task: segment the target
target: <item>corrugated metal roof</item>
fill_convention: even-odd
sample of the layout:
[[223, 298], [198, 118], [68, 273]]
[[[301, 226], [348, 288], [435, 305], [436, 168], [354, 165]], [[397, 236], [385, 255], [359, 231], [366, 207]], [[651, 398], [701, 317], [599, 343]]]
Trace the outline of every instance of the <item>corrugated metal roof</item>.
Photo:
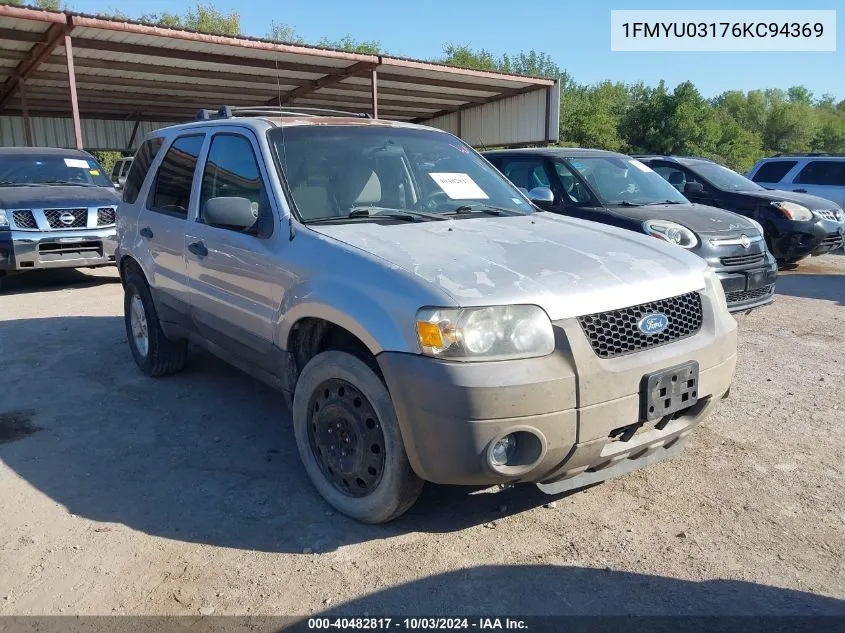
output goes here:
[[[67, 116], [70, 111], [64, 34], [70, 34], [80, 115], [89, 119], [179, 120], [191, 117], [199, 107], [214, 108], [222, 104], [241, 105], [298, 104], [371, 111], [373, 95], [371, 85], [372, 71], [376, 71], [379, 117], [417, 122], [514, 97], [513, 107], [524, 115], [535, 116], [535, 103], [549, 103], [545, 94], [554, 88], [552, 80], [453, 67], [386, 55], [367, 55], [315, 46], [284, 44], [256, 38], [221, 36], [72, 12], [55, 12], [0, 5], [0, 36], [4, 41], [0, 56], [0, 114], [18, 115], [24, 110], [16, 75], [23, 74], [29, 113], [50, 118]], [[534, 99], [524, 100], [521, 96], [536, 92]], [[483, 109], [492, 115], [502, 109]]]

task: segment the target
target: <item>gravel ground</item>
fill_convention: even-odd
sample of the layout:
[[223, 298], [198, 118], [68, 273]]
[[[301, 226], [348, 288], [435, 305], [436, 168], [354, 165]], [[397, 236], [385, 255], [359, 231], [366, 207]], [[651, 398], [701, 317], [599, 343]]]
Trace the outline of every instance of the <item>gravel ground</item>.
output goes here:
[[205, 353], [195, 350], [184, 373], [165, 379], [147, 379], [137, 373], [124, 338], [121, 288], [113, 270], [32, 273], [6, 282], [0, 308], [0, 614], [308, 614], [317, 612], [434, 614], [693, 613], [845, 613], [845, 253], [811, 260], [779, 278], [776, 304], [740, 317], [740, 357], [731, 398], [695, 432], [681, 457], [580, 492], [549, 499], [529, 485], [500, 492], [429, 485], [412, 511], [389, 526], [363, 526], [332, 513], [311, 487], [298, 461], [288, 414], [279, 395]]

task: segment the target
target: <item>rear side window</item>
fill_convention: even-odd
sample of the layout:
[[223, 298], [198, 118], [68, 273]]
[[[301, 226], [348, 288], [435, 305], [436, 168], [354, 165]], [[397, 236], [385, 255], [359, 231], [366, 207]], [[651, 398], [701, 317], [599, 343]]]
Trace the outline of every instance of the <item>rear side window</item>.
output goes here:
[[177, 138], [170, 147], [160, 165], [152, 192], [149, 207], [153, 210], [163, 212], [182, 217], [187, 217], [195, 170], [204, 139], [204, 135], [192, 135]]
[[793, 183], [800, 184], [827, 185], [841, 186], [845, 186], [845, 161], [810, 161], [801, 171], [795, 179]]
[[125, 181], [123, 192], [123, 200], [131, 204], [135, 202], [153, 161], [158, 151], [162, 144], [162, 138], [153, 138], [144, 142], [136, 154], [135, 159]]
[[124, 163], [121, 159], [114, 164], [111, 175], [112, 182], [116, 182], [119, 176]]
[[797, 163], [797, 161], [771, 161], [763, 164], [753, 176], [752, 180], [755, 182], [778, 183]]

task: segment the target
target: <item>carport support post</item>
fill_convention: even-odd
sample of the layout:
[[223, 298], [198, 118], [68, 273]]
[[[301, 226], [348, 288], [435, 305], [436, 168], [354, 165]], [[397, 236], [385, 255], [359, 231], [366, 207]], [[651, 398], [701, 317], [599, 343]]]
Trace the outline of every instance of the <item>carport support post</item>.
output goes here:
[[26, 98], [25, 81], [19, 81], [19, 90], [22, 112], [25, 137], [25, 141], [27, 146], [31, 147], [33, 143], [32, 140], [32, 134], [31, 123], [29, 115], [29, 111]]
[[64, 46], [66, 55], [69, 87], [69, 94], [71, 102], [76, 149], [82, 150], [83, 148], [81, 125], [76, 87], [71, 38], [70, 34], [66, 33], [64, 37]]
[[378, 119], [378, 99], [377, 76], [377, 71], [374, 67], [371, 72], [371, 79], [372, 101], [372, 115], [374, 119]]

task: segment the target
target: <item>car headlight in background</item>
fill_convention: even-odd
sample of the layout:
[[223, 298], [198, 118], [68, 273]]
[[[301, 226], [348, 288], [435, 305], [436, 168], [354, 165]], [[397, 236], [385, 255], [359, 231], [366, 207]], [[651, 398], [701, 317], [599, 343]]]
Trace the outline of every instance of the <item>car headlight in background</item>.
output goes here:
[[789, 219], [796, 221], [807, 221], [813, 219], [813, 214], [809, 208], [796, 203], [784, 201], [772, 201], [771, 205]]
[[691, 249], [698, 245], [699, 241], [695, 233], [683, 225], [673, 222], [665, 220], [649, 220], [643, 223], [643, 229], [645, 233], [652, 236], [677, 245], [687, 249]]
[[545, 356], [554, 350], [554, 336], [551, 322], [543, 309], [533, 305], [514, 305], [470, 308], [423, 308], [416, 315], [416, 329], [422, 352], [429, 356], [457, 360], [496, 360]]
[[708, 269], [705, 274], [706, 285], [708, 286], [711, 294], [716, 302], [717, 309], [721, 312], [728, 313], [728, 309], [724, 289], [721, 281], [717, 274], [710, 269]]
[[5, 229], [10, 227], [9, 218], [6, 211], [0, 208], [0, 229]]

